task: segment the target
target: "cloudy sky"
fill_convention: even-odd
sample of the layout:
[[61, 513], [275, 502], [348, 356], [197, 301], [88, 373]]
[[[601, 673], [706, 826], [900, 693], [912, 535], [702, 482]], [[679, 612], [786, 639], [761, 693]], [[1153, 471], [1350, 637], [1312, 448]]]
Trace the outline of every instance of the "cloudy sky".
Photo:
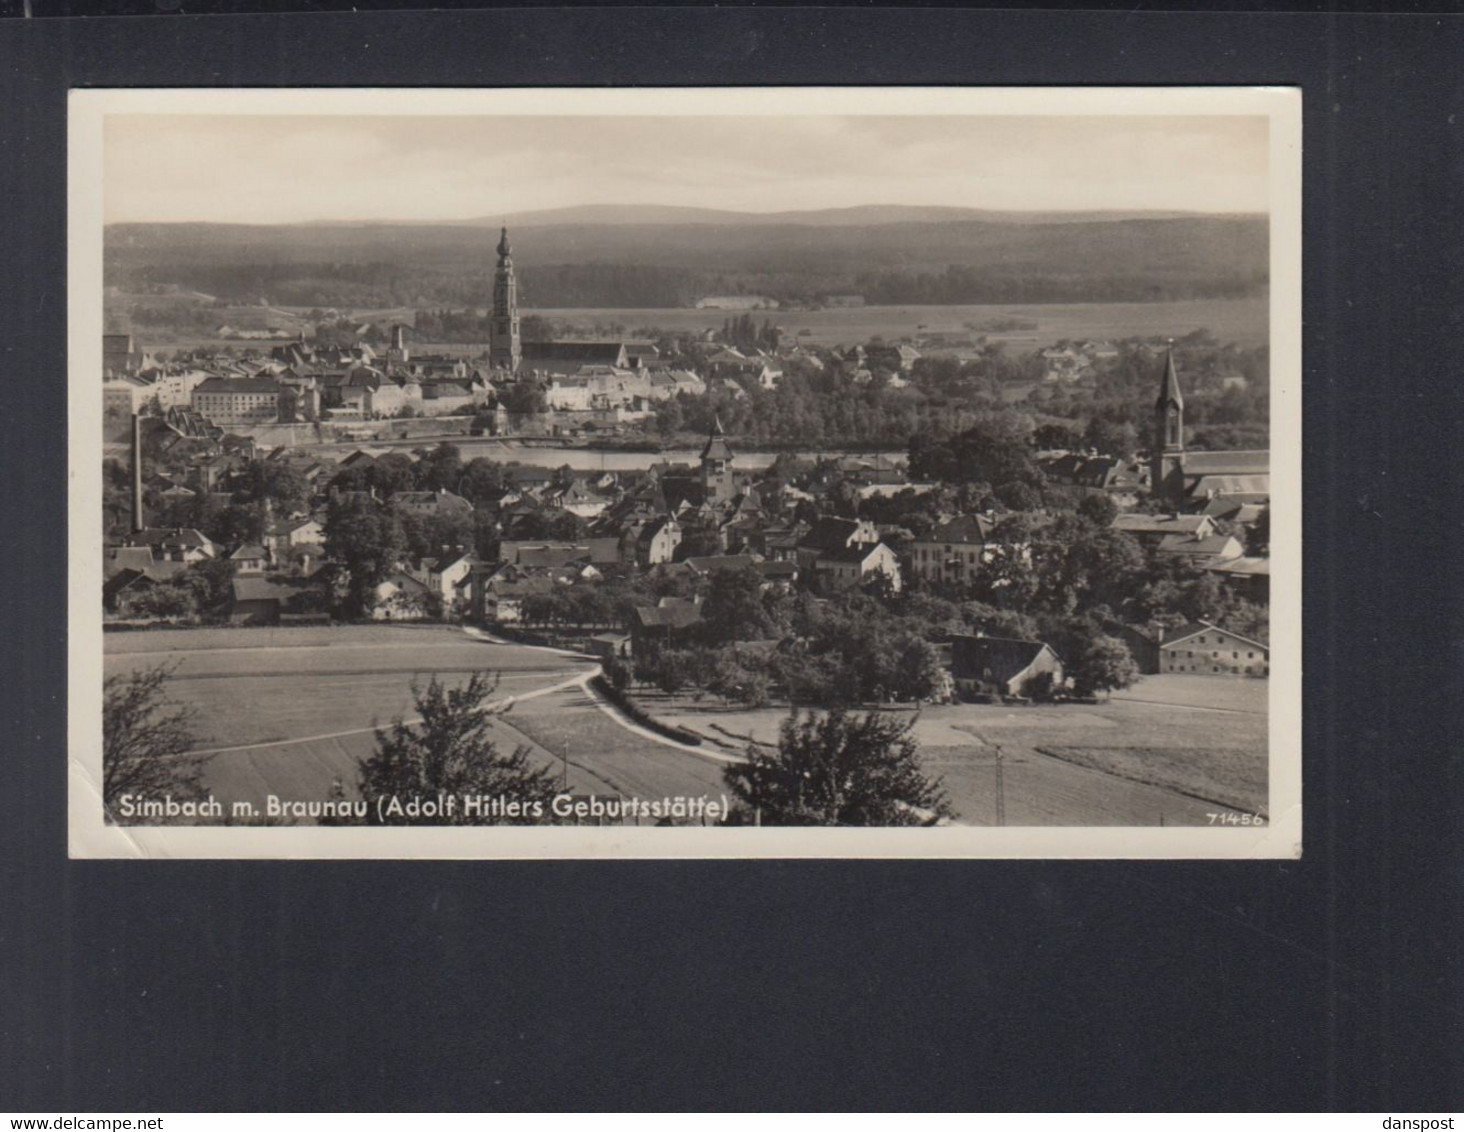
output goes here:
[[385, 117], [214, 115], [112, 115], [106, 119], [104, 193], [106, 221], [199, 221], [279, 223], [319, 220], [456, 220], [583, 204], [622, 203], [771, 211], [881, 204], [944, 205], [997, 209], [1168, 209], [1227, 212], [1267, 210], [1267, 120], [1262, 117], [795, 116], [703, 117]]

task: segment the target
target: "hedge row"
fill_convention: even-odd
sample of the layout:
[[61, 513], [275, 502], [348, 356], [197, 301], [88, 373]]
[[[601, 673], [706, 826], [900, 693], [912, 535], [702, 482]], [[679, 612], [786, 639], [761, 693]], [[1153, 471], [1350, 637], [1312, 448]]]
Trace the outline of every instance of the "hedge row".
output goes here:
[[666, 737], [689, 745], [700, 746], [703, 742], [703, 737], [685, 728], [664, 723], [649, 713], [628, 694], [615, 689], [602, 674], [594, 677], [591, 682], [594, 689], [614, 704], [636, 723]]

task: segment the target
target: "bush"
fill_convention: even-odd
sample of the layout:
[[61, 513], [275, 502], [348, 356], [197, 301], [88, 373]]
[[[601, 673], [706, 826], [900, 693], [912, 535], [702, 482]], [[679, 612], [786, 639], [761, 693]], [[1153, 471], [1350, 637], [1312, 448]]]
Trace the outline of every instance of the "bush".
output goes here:
[[603, 675], [598, 675], [590, 681], [592, 687], [638, 724], [666, 737], [689, 745], [698, 746], [702, 744], [702, 737], [688, 729], [664, 723], [649, 713], [627, 693], [615, 688]]
[[827, 714], [790, 715], [784, 722], [776, 751], [749, 743], [746, 762], [725, 767], [723, 779], [740, 804], [738, 809], [757, 811], [763, 824], [806, 826], [896, 826], [929, 825], [953, 816], [940, 779], [925, 775], [912, 734], [913, 722], [900, 723], [874, 712], [858, 718], [837, 710]]
[[1024, 696], [1034, 702], [1044, 703], [1053, 701], [1057, 691], [1054, 677], [1051, 672], [1041, 672], [1026, 681], [1023, 690]]
[[617, 692], [624, 693], [634, 678], [634, 667], [632, 662], [616, 657], [612, 657], [604, 663], [603, 668], [604, 676], [612, 688]]

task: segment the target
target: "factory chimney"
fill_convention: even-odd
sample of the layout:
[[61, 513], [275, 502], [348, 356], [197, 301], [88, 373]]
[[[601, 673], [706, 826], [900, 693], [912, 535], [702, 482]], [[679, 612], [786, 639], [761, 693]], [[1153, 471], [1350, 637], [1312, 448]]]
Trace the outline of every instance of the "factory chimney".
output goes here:
[[145, 527], [143, 503], [142, 446], [141, 415], [134, 412], [132, 419], [131, 450], [132, 469], [132, 525], [134, 533], [140, 533]]

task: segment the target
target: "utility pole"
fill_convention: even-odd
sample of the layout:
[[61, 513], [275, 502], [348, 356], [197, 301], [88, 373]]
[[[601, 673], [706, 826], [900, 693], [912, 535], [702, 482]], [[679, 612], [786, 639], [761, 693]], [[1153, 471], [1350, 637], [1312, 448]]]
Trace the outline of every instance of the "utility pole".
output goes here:
[[143, 492], [142, 418], [140, 413], [134, 410], [131, 420], [131, 455], [132, 503], [132, 533], [140, 533], [145, 527]]
[[1003, 751], [1001, 745], [994, 745], [995, 755], [996, 801], [996, 825], [1005, 826], [1004, 776]]

